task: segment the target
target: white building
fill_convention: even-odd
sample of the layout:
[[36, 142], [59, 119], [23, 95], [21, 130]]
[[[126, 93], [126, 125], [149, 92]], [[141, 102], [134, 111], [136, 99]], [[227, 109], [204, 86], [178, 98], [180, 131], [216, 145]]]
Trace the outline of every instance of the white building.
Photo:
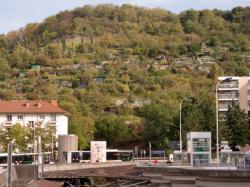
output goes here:
[[14, 100], [12, 101], [0, 101], [0, 128], [10, 128], [16, 124], [20, 124], [24, 126], [34, 128], [32, 127], [39, 125], [44, 128], [51, 126], [56, 128], [56, 135], [68, 135], [68, 121], [67, 112], [59, 107], [56, 100], [48, 101], [37, 100], [35, 101], [20, 101]]

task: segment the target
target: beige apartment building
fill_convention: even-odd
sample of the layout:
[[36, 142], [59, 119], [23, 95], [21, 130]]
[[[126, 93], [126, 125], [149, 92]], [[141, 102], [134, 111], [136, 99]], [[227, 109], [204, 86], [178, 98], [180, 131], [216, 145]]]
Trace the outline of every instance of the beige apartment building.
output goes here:
[[[219, 83], [218, 88], [218, 108], [219, 116], [224, 116], [225, 112], [227, 112], [230, 105], [234, 102], [239, 104], [241, 109], [247, 112], [249, 111], [250, 101], [250, 77], [219, 77], [218, 79]], [[225, 80], [227, 81], [222, 81]]]

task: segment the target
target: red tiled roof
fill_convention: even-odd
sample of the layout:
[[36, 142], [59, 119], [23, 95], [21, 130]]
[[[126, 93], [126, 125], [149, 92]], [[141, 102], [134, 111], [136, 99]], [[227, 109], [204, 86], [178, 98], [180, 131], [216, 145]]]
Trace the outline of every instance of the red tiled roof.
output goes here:
[[67, 114], [67, 112], [59, 107], [57, 106], [57, 102], [54, 100], [50, 101], [38, 100], [27, 101], [21, 100], [23, 101], [12, 100], [14, 101], [0, 101], [0, 113], [20, 113], [24, 114], [29, 113], [60, 113]]

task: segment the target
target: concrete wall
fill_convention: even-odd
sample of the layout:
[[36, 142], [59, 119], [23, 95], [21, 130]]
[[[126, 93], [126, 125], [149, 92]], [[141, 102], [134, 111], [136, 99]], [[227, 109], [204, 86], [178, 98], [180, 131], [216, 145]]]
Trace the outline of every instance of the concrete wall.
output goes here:
[[71, 170], [82, 169], [96, 168], [109, 167], [120, 166], [133, 165], [137, 165], [133, 162], [108, 162], [104, 163], [80, 163], [62, 164], [44, 165], [44, 172], [59, 171]]
[[250, 171], [236, 170], [225, 170], [215, 169], [211, 170], [207, 169], [185, 168], [167, 167], [138, 167], [139, 170], [143, 170], [143, 176], [151, 178], [151, 182], [160, 185], [158, 186], [175, 187], [250, 187]]
[[[7, 185], [7, 169], [4, 169], [0, 168], [0, 187], [3, 187]], [[15, 170], [13, 166], [12, 171], [12, 181], [18, 180], [17, 179], [17, 175]]]
[[230, 182], [216, 181], [207, 181], [197, 180], [195, 184], [195, 187], [248, 187], [250, 186], [250, 182], [242, 181], [232, 182], [228, 181]]
[[68, 117], [64, 115], [60, 114], [59, 113], [56, 117], [56, 130], [57, 136], [60, 135], [67, 135], [68, 133]]
[[239, 95], [240, 101], [239, 99], [240, 107], [240, 108], [246, 112], [248, 111], [248, 81], [249, 77], [240, 77], [239, 82]]

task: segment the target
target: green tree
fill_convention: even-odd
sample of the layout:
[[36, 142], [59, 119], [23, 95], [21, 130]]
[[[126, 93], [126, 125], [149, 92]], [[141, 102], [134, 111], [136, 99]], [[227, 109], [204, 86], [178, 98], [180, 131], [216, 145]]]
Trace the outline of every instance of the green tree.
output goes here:
[[0, 132], [0, 146], [1, 144], [2, 151], [6, 152], [7, 151], [8, 143], [13, 142], [13, 151], [18, 153], [19, 152], [25, 152], [29, 151], [29, 149], [28, 145], [32, 143], [33, 142], [32, 137], [32, 135], [27, 128], [19, 124], [16, 124], [11, 127], [12, 128], [6, 129], [1, 129]]
[[218, 37], [212, 37], [211, 39], [210, 37], [209, 45], [212, 47], [217, 47], [221, 45], [221, 42]]
[[8, 78], [10, 78], [11, 74], [11, 68], [8, 63], [6, 59], [0, 58], [0, 80], [2, 80], [2, 81]]
[[247, 142], [248, 144], [248, 137], [249, 129], [248, 118], [247, 114], [242, 110], [241, 110], [239, 105], [234, 103], [229, 107], [229, 109], [227, 113], [226, 112], [225, 125], [227, 129], [227, 134], [225, 138], [225, 139], [229, 141], [230, 144], [233, 148], [238, 145], [244, 146]]
[[142, 118], [144, 119], [144, 133], [143, 131], [145, 141], [152, 141], [155, 147], [162, 148], [167, 148], [169, 145], [169, 141], [173, 139], [176, 135], [177, 130], [173, 123], [171, 112], [165, 107], [161, 105], [155, 104], [151, 104], [153, 105], [145, 105], [138, 111], [138, 115]]
[[46, 46], [45, 50], [45, 54], [51, 58], [54, 59], [60, 58], [61, 57], [61, 53], [60, 48], [56, 45], [49, 45], [47, 46]]
[[107, 141], [108, 145], [113, 148], [118, 147], [120, 141], [128, 140], [129, 138], [129, 130], [125, 123], [125, 121], [121, 118], [120, 118], [113, 114], [112, 114], [99, 118], [96, 122], [96, 130], [95, 139], [99, 140], [103, 140]]
[[94, 122], [94, 120], [90, 117], [84, 116], [82, 115], [80, 107], [78, 105], [71, 102], [65, 101], [64, 100], [61, 104], [62, 107], [70, 113], [69, 116], [69, 132], [70, 134], [74, 134], [78, 136], [78, 146], [80, 150], [87, 148], [90, 144], [90, 141], [93, 140], [93, 136], [95, 131]]

